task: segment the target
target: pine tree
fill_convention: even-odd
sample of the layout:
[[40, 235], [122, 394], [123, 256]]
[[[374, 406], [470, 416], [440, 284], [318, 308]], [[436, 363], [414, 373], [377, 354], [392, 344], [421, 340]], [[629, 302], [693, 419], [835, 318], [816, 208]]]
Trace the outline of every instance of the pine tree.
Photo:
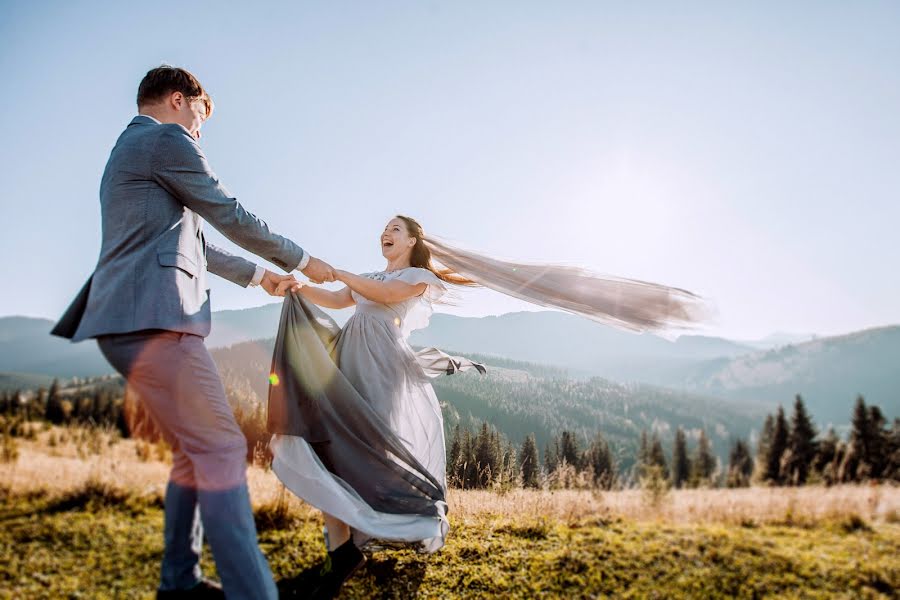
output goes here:
[[649, 464], [650, 458], [650, 444], [646, 429], [641, 431], [640, 441], [637, 459], [637, 465], [639, 470], [643, 468], [644, 466]]
[[727, 486], [730, 488], [745, 487], [749, 486], [754, 467], [753, 462], [748, 444], [741, 439], [736, 439], [729, 453], [729, 465], [727, 481]]
[[810, 417], [807, 412], [801, 396], [796, 395], [787, 444], [787, 451], [783, 460], [782, 476], [786, 482], [795, 485], [805, 485], [810, 469], [816, 455], [816, 445], [815, 438], [817, 434]]
[[789, 427], [785, 417], [783, 408], [779, 406], [775, 417], [771, 443], [768, 449], [766, 457], [767, 461], [764, 480], [780, 486], [783, 482], [781, 467], [782, 458], [787, 447]]
[[544, 470], [547, 475], [551, 474], [558, 468], [558, 456], [549, 442], [545, 444], [544, 457]]
[[869, 479], [876, 479], [880, 477], [886, 465], [886, 449], [887, 435], [883, 429], [885, 420], [878, 406], [866, 407], [863, 396], [858, 396], [854, 409], [847, 452], [841, 465], [840, 474], [842, 481], [861, 481]]
[[475, 459], [478, 471], [475, 487], [480, 488], [485, 488], [489, 486], [497, 473], [496, 465], [497, 465], [494, 442], [492, 434], [487, 423], [483, 423], [475, 441]]
[[755, 479], [760, 482], [766, 482], [766, 476], [768, 469], [768, 460], [769, 454], [772, 444], [774, 432], [774, 418], [771, 414], [767, 414], [764, 423], [758, 442], [755, 466], [756, 471], [755, 475]]
[[700, 435], [694, 458], [691, 462], [693, 470], [691, 476], [692, 487], [703, 486], [708, 486], [713, 483], [712, 479], [716, 468], [716, 459], [712, 452], [710, 443], [705, 431], [701, 429]]
[[587, 461], [593, 473], [593, 484], [604, 489], [609, 489], [613, 487], [616, 478], [615, 471], [615, 464], [608, 444], [602, 434], [598, 432], [591, 444], [587, 456]]
[[680, 489], [687, 481], [690, 475], [690, 462], [688, 456], [686, 438], [684, 431], [679, 427], [676, 431], [673, 447], [672, 460], [672, 482], [674, 487]]
[[886, 469], [884, 474], [886, 479], [890, 479], [896, 482], [900, 482], [900, 416], [895, 419], [888, 439], [887, 450]]
[[471, 489], [476, 487], [478, 476], [478, 468], [476, 463], [475, 448], [475, 440], [468, 426], [464, 432], [463, 437], [461, 463], [458, 466], [459, 478], [464, 489]]
[[459, 484], [457, 476], [457, 468], [462, 452], [462, 442], [459, 422], [454, 428], [449, 452], [447, 455], [446, 472], [451, 483]]
[[526, 438], [522, 445], [520, 462], [523, 484], [525, 488], [540, 488], [540, 480], [539, 459], [536, 444], [535, 436], [532, 432]]
[[511, 487], [520, 485], [520, 470], [516, 450], [512, 442], [507, 442], [506, 446], [503, 452], [503, 462], [502, 469], [504, 486]]
[[567, 464], [571, 466], [577, 471], [581, 469], [581, 454], [577, 438], [574, 432], [564, 430], [561, 435], [560, 440], [560, 445], [561, 457]]
[[870, 441], [869, 448], [869, 453], [867, 459], [869, 470], [867, 474], [870, 479], [881, 479], [886, 468], [886, 463], [888, 455], [888, 442], [889, 434], [884, 428], [886, 424], [886, 420], [880, 409], [877, 405], [870, 405], [868, 421], [869, 428], [868, 437]]
[[45, 413], [46, 419], [52, 423], [57, 424], [62, 424], [66, 419], [61, 396], [60, 396], [58, 379], [54, 379], [49, 390], [47, 400], [47, 405]]
[[664, 480], [668, 480], [670, 476], [666, 459], [659, 436], [655, 431], [652, 435], [649, 448], [648, 465], [659, 467], [661, 476]]
[[812, 469], [822, 480], [827, 485], [832, 485], [838, 482], [839, 454], [841, 442], [832, 427], [828, 431], [816, 445], [816, 453], [813, 460]]

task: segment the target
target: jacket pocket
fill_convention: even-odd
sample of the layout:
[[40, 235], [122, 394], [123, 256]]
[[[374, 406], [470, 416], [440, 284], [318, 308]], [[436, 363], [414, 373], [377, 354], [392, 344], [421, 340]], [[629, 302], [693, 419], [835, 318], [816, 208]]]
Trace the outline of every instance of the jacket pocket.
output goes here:
[[160, 266], [176, 267], [181, 270], [191, 277], [196, 277], [198, 273], [198, 266], [196, 261], [186, 255], [179, 252], [161, 252], [157, 255]]

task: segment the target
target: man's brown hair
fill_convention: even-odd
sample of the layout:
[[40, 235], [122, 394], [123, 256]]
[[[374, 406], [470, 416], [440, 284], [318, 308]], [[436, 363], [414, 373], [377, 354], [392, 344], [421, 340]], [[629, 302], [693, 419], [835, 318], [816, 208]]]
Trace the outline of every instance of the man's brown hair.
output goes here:
[[184, 69], [167, 65], [162, 66], [149, 70], [139, 85], [137, 100], [138, 107], [158, 102], [174, 92], [181, 92], [188, 101], [201, 100], [206, 104], [206, 118], [212, 115], [214, 106], [212, 100], [195, 76]]

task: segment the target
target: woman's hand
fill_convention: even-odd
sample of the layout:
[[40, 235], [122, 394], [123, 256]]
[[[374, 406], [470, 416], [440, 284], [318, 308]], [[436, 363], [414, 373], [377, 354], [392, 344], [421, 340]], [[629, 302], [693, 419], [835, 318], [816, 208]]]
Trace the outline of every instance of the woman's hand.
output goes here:
[[303, 285], [295, 279], [293, 275], [278, 275], [266, 269], [262, 279], [259, 284], [270, 296], [284, 296], [287, 290], [296, 285]]
[[291, 278], [289, 279], [284, 279], [280, 282], [279, 282], [272, 295], [279, 296], [284, 296], [289, 292], [297, 292], [305, 286], [306, 284], [300, 281]]

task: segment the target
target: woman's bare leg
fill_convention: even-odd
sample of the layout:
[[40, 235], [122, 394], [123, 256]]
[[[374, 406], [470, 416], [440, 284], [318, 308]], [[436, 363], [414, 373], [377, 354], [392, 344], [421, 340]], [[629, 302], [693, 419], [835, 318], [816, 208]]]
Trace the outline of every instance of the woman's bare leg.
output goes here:
[[344, 544], [350, 537], [350, 527], [345, 523], [328, 514], [323, 512], [324, 521], [328, 531], [328, 551], [332, 551]]

